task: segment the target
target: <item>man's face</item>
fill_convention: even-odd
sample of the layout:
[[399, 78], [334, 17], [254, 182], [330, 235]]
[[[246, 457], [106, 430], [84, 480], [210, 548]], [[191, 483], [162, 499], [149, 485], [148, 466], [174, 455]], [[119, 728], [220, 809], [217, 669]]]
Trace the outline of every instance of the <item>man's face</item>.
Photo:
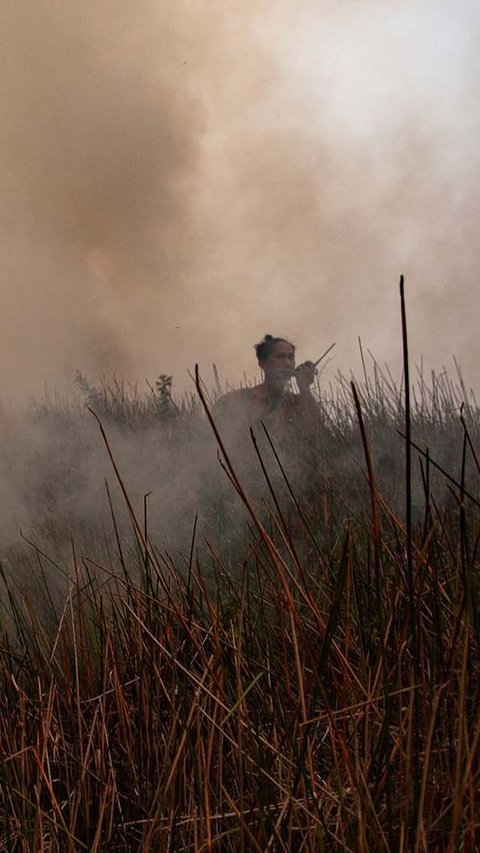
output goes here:
[[266, 381], [276, 380], [285, 382], [291, 375], [295, 367], [295, 350], [292, 344], [285, 341], [280, 341], [275, 344], [268, 358], [259, 361], [259, 365], [264, 372]]

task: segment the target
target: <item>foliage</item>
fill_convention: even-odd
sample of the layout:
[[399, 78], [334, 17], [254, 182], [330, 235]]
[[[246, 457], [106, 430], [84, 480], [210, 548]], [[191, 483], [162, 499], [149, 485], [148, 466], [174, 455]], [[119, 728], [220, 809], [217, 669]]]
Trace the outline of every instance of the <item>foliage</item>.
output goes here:
[[[34, 546], [34, 561], [23, 585], [13, 582], [22, 572], [2, 572], [7, 609], [0, 653], [0, 736], [1, 748], [0, 851], [246, 850], [367, 851], [477, 849], [478, 843], [480, 632], [479, 595], [478, 412], [474, 400], [445, 377], [417, 385], [411, 415], [418, 464], [414, 477], [415, 524], [409, 542], [405, 525], [404, 412], [401, 390], [377, 370], [356, 387], [361, 412], [355, 410], [350, 384], [341, 376], [337, 388], [319, 394], [324, 423], [315, 441], [310, 487], [301, 493], [288, 482], [289, 512], [272, 486], [268, 506], [252, 503], [232, 465], [230, 480], [248, 520], [241, 528], [221, 524], [229, 549], [201, 534], [201, 516], [193, 527], [190, 544], [179, 557], [156, 545], [126, 493], [134, 547], [127, 551], [121, 535], [107, 558], [73, 552], [61, 606], [52, 601], [46, 556]], [[145, 429], [152, 411], [170, 396], [171, 377], [161, 377], [150, 402], [124, 394], [121, 383], [99, 390], [83, 385], [90, 407], [120, 425]], [[190, 422], [189, 442], [204, 433], [198, 409], [181, 402], [169, 409], [168, 430], [181, 430]]]

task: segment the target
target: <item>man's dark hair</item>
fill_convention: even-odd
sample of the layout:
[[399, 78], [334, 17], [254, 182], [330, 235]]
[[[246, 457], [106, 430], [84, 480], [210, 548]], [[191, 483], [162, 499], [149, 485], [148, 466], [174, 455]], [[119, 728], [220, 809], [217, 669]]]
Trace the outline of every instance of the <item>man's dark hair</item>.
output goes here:
[[266, 334], [261, 342], [257, 343], [254, 347], [257, 358], [260, 361], [266, 360], [272, 352], [275, 345], [280, 342], [284, 342], [290, 344], [295, 351], [295, 346], [285, 338], [281, 337], [275, 337], [269, 334]]

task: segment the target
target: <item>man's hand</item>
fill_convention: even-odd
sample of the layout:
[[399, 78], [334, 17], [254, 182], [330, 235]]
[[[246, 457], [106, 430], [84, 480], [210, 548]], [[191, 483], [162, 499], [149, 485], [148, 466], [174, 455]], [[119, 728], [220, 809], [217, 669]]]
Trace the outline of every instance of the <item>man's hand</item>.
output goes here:
[[309, 392], [310, 388], [314, 381], [317, 371], [313, 362], [311, 361], [306, 361], [296, 367], [295, 376], [300, 393]]

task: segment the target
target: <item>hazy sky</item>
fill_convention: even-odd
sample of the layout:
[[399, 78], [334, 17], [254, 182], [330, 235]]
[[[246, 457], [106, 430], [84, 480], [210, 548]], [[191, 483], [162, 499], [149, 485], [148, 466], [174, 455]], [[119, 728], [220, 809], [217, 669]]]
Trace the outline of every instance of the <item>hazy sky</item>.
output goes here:
[[140, 0], [136, 3], [107, 0], [5, 0], [0, 31], [0, 226], [1, 270], [0, 375], [4, 393], [69, 384], [77, 369], [92, 378], [113, 371], [141, 380], [172, 372], [177, 387], [189, 387], [187, 372], [198, 361], [207, 378], [213, 361], [232, 381], [255, 372], [252, 345], [267, 332], [293, 338], [301, 357], [316, 358], [335, 340], [335, 367], [358, 368], [358, 335], [380, 360], [398, 364], [400, 341], [398, 279], [406, 275], [412, 353], [436, 368], [456, 354], [470, 383], [477, 386], [479, 149], [480, 129], [480, 5], [472, 0], [418, 0], [414, 2], [279, 0], [270, 3], [221, 0]]

